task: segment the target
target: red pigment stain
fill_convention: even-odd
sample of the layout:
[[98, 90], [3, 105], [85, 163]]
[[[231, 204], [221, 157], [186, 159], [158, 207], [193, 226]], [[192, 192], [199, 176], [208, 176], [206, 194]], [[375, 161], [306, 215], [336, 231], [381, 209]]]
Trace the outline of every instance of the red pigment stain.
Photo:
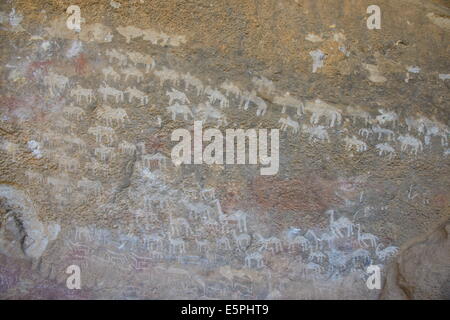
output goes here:
[[306, 212], [323, 212], [328, 209], [339, 205], [342, 201], [335, 195], [336, 191], [339, 187], [339, 182], [328, 180], [315, 176], [304, 176], [304, 177], [292, 179], [281, 179], [274, 177], [258, 177], [251, 182], [251, 189], [247, 191], [252, 195], [254, 205], [264, 210], [268, 210]]
[[49, 72], [48, 71], [49, 66], [53, 63], [50, 59], [45, 61], [37, 61], [33, 62], [28, 66], [26, 74], [27, 79], [32, 80], [36, 79], [36, 74], [39, 73], [43, 73], [41, 74], [45, 75]]
[[0, 105], [2, 109], [7, 109], [8, 112], [12, 112], [13, 111], [19, 107], [24, 105], [25, 103], [25, 101], [17, 98], [18, 97], [7, 96], [3, 96], [1, 97], [0, 98]]
[[166, 153], [167, 144], [166, 142], [168, 138], [169, 137], [165, 134], [161, 133], [157, 133], [152, 135], [146, 140], [145, 144], [146, 150], [149, 150], [149, 152], [154, 153]]
[[75, 72], [80, 75], [84, 75], [87, 71], [88, 67], [88, 61], [85, 55], [85, 54], [82, 53], [73, 59], [74, 62]]
[[435, 196], [432, 201], [433, 205], [439, 208], [444, 208], [448, 207], [448, 194], [442, 193], [440, 193]]

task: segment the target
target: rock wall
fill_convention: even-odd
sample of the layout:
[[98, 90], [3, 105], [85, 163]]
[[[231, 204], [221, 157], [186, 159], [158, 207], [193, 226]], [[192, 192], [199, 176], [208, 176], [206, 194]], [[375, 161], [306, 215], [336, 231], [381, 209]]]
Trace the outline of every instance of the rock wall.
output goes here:
[[[370, 0], [238, 0], [218, 1], [156, 0], [102, 1], [17, 0], [0, 3], [0, 75], [0, 298], [113, 299], [356, 299], [399, 298], [449, 299], [448, 240], [450, 170], [449, 128], [450, 74], [449, 53], [450, 9], [446, 1], [380, 0], [376, 3], [381, 10], [381, 29], [368, 29]], [[177, 128], [194, 132], [194, 121], [202, 121], [203, 129], [216, 128], [225, 134], [227, 129], [279, 129], [279, 169], [272, 175], [261, 175], [262, 164], [174, 164], [172, 154], [175, 143], [170, 137]], [[368, 289], [369, 266], [380, 266], [383, 288]], [[68, 266], [80, 266], [81, 289], [70, 289]], [[70, 5], [81, 8], [78, 28], [75, 8], [65, 12]], [[416, 246], [410, 243], [429, 235]]]

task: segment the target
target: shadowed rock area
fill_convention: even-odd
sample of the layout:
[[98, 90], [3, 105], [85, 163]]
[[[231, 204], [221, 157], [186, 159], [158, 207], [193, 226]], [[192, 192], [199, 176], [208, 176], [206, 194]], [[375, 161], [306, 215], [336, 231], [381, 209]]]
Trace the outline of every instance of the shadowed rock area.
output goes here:
[[381, 297], [385, 299], [450, 299], [450, 283], [449, 279], [450, 267], [450, 247], [449, 239], [450, 221], [446, 221], [424, 238], [418, 241], [415, 241], [403, 250], [388, 269], [386, 282]]

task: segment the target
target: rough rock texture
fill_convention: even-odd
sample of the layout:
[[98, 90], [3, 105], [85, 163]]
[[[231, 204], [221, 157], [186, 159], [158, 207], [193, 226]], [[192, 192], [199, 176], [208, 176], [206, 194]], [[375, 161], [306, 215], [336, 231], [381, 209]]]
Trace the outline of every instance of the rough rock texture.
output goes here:
[[450, 241], [449, 237], [450, 227], [450, 221], [446, 221], [424, 238], [414, 242], [405, 248], [398, 256], [387, 271], [386, 282], [382, 292], [381, 297], [385, 299], [450, 299]]
[[[146, 0], [110, 1], [13, 0], [0, 3], [0, 298], [8, 298], [231, 299], [307, 299], [448, 298], [448, 221], [418, 244], [410, 244], [450, 218], [449, 88], [450, 84], [449, 33], [450, 9], [446, 0], [380, 0], [381, 30], [367, 29], [368, 8], [372, 0]], [[271, 176], [260, 175], [260, 165], [201, 164], [176, 166], [171, 162], [172, 134], [175, 129], [193, 130], [194, 120], [202, 120], [204, 129], [280, 129], [278, 173]], [[384, 288], [371, 290], [366, 286], [367, 266], [380, 265]], [[81, 290], [66, 287], [67, 268], [73, 264], [81, 267]], [[78, 5], [81, 10], [81, 30], [72, 30], [67, 27], [68, 5]]]
[[0, 185], [0, 196], [2, 208], [4, 211], [5, 226], [0, 230], [2, 233], [2, 240], [5, 241], [0, 248], [4, 253], [8, 254], [11, 250], [8, 245], [13, 244], [20, 247], [21, 251], [29, 258], [39, 258], [45, 250], [49, 241], [54, 241], [57, 237], [60, 229], [59, 225], [55, 224], [47, 226], [42, 223], [37, 216], [34, 208], [24, 193], [10, 186], [4, 185]]

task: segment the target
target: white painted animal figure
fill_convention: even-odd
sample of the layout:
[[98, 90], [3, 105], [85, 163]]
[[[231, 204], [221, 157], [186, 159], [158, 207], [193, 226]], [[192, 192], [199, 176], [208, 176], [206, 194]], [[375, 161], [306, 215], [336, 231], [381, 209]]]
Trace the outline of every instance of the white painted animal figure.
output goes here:
[[[358, 223], [358, 235], [357, 237], [358, 243], [362, 244], [365, 247], [367, 247], [371, 246], [375, 248], [377, 246], [378, 238], [378, 237], [372, 234], [368, 233], [362, 233], [360, 229], [361, 229], [360, 225]], [[368, 245], [366, 241], [370, 242], [369, 243]]]
[[375, 120], [380, 124], [383, 125], [389, 123], [391, 123], [393, 127], [395, 127], [397, 122], [398, 122], [399, 117], [398, 116], [395, 112], [391, 111], [389, 111], [382, 109], [377, 110], [379, 111], [380, 115], [377, 116]]
[[366, 143], [360, 140], [359, 140], [354, 136], [352, 137], [348, 137], [344, 138], [345, 144], [345, 149], [349, 151], [355, 148], [357, 152], [362, 152], [366, 151], [368, 147]]
[[67, 175], [62, 175], [58, 176], [48, 176], [47, 179], [47, 184], [54, 188], [54, 189], [59, 191], [70, 192], [72, 188], [71, 183], [71, 181]]
[[311, 272], [315, 274], [320, 274], [322, 272], [323, 268], [319, 265], [318, 264], [313, 262], [309, 262], [304, 266], [304, 270], [305, 274], [309, 272], [311, 273]]
[[189, 213], [189, 218], [191, 219], [195, 219], [199, 217], [210, 217], [211, 213], [211, 207], [208, 206], [201, 202], [196, 203], [192, 203], [186, 199], [184, 199], [181, 201], [188, 211]]
[[167, 91], [165, 95], [169, 96], [169, 104], [171, 104], [176, 101], [177, 101], [183, 104], [189, 104], [191, 103], [189, 99], [187, 97], [185, 93], [173, 88], [171, 88], [171, 91]]
[[107, 67], [102, 69], [102, 72], [104, 76], [104, 80], [107, 81], [108, 81], [108, 77], [111, 77], [113, 81], [117, 82], [120, 81], [121, 77], [119, 73], [114, 70], [113, 67], [109, 66]]
[[274, 83], [270, 80], [264, 77], [265, 76], [261, 76], [259, 77], [253, 77], [252, 80], [253, 84], [257, 87], [258, 90], [270, 94], [274, 93], [276, 90]]
[[76, 98], [77, 103], [81, 103], [83, 97], [89, 103], [91, 102], [94, 96], [93, 91], [92, 89], [87, 89], [83, 88], [78, 84], [75, 88], [70, 91], [70, 96], [75, 96]]
[[105, 54], [109, 59], [109, 63], [113, 63], [116, 59], [118, 64], [120, 66], [126, 66], [128, 62], [127, 56], [119, 52], [118, 50], [114, 49], [107, 49]]
[[261, 98], [257, 96], [251, 98], [251, 102], [255, 104], [257, 107], [256, 115], [259, 116], [264, 116], [267, 111], [268, 107], [267, 103]]
[[188, 106], [180, 104], [178, 102], [172, 105], [167, 108], [167, 111], [172, 113], [172, 120], [174, 121], [176, 120], [176, 116], [179, 114], [183, 115], [185, 121], [187, 121], [189, 115], [192, 119], [194, 117], [192, 112]]
[[310, 119], [310, 123], [315, 125], [319, 123], [322, 117], [327, 123], [329, 127], [333, 127], [342, 123], [342, 115], [340, 110], [336, 107], [320, 99], [317, 99], [312, 102], [308, 100], [304, 105], [304, 109], [312, 114]]
[[319, 70], [318, 69], [323, 67], [325, 58], [326, 58], [326, 54], [322, 52], [322, 51], [318, 49], [319, 50], [312, 51], [309, 53], [313, 60], [313, 63], [312, 72], [315, 73]]
[[323, 252], [319, 251], [314, 251], [310, 253], [308, 259], [310, 261], [317, 262], [318, 264], [322, 264], [326, 259], [327, 257]]
[[216, 204], [218, 209], [219, 219], [219, 221], [222, 225], [222, 229], [225, 229], [225, 226], [229, 223], [237, 223], [238, 227], [239, 232], [247, 232], [246, 215], [246, 213], [240, 210], [237, 211], [232, 214], [226, 215], [222, 212], [221, 206], [219, 200], [216, 200]]
[[88, 129], [88, 133], [94, 135], [96, 138], [96, 142], [99, 143], [105, 142], [106, 139], [106, 143], [110, 144], [110, 143], [114, 142], [115, 138], [115, 133], [113, 129], [109, 127], [98, 126], [96, 127], [91, 127]]
[[256, 97], [256, 92], [255, 90], [249, 91], [245, 90], [241, 93], [239, 106], [245, 110], [247, 110], [248, 109], [253, 98]]
[[279, 105], [283, 107], [282, 109], [282, 113], [286, 113], [288, 107], [293, 108], [298, 116], [301, 116], [304, 111], [304, 105], [302, 101], [292, 96], [291, 96], [289, 92], [288, 92], [281, 96], [276, 96], [274, 99], [274, 103]]
[[144, 36], [142, 39], [146, 41], [150, 41], [152, 44], [157, 45], [165, 46], [168, 44], [169, 40], [169, 36], [163, 32], [158, 32], [152, 29], [146, 29], [144, 30], [143, 31]]
[[412, 117], [406, 117], [405, 120], [406, 126], [407, 124], [408, 131], [410, 131], [413, 129], [417, 130], [420, 134], [425, 134], [426, 130], [426, 123], [430, 121], [430, 120], [424, 117], [421, 117], [417, 119]]
[[97, 161], [95, 158], [93, 158], [88, 162], [87, 162], [85, 166], [87, 170], [96, 175], [101, 174], [107, 173], [109, 169], [110, 168], [106, 165]]
[[209, 250], [209, 241], [205, 239], [201, 239], [195, 238], [196, 247], [199, 252], [205, 252]]
[[132, 26], [120, 26], [116, 28], [116, 29], [120, 35], [124, 36], [126, 40], [126, 43], [130, 43], [130, 41], [136, 38], [142, 37], [143, 35], [143, 31], [139, 28]]
[[211, 89], [213, 90], [209, 90], [207, 93], [208, 98], [211, 104], [213, 104], [218, 101], [221, 108], [228, 108], [229, 106], [229, 102], [227, 98], [219, 91], [215, 89]]
[[195, 90], [196, 88], [197, 96], [203, 94], [204, 88], [204, 86], [201, 80], [193, 76], [188, 72], [189, 73], [181, 75], [181, 79], [185, 82], [184, 83], [185, 90], [187, 90], [191, 87], [193, 87]]
[[350, 237], [353, 233], [353, 228], [356, 226], [347, 218], [342, 216], [336, 220], [334, 218], [334, 210], [329, 210], [325, 212], [326, 214], [330, 215], [330, 228], [337, 237], [343, 237], [345, 236], [342, 232], [343, 228], [346, 232], [346, 236]]
[[63, 137], [63, 141], [68, 144], [76, 148], [77, 148], [78, 151], [82, 151], [86, 149], [86, 142], [84, 141], [80, 138], [68, 135], [64, 135]]
[[109, 106], [105, 105], [104, 105], [97, 110], [97, 117], [105, 121], [108, 126], [113, 126], [111, 125], [115, 124], [119, 125], [122, 124], [129, 119], [127, 114], [125, 110], [121, 108], [113, 108]]
[[193, 233], [190, 226], [188, 222], [185, 218], [181, 217], [172, 218], [172, 216], [169, 212], [169, 219], [170, 223], [171, 231], [174, 234], [179, 234], [184, 233], [188, 235]]
[[143, 31], [142, 29], [143, 39], [143, 40], [148, 41], [149, 41], [154, 45], [158, 45], [160, 40], [163, 40], [163, 41], [161, 44], [162, 46], [164, 42], [164, 38], [165, 37], [161, 36], [161, 33], [156, 31], [152, 29], [144, 29]]
[[115, 149], [111, 147], [107, 147], [102, 145], [94, 149], [94, 154], [99, 157], [101, 161], [106, 162], [113, 159], [115, 156]]
[[381, 261], [385, 261], [391, 257], [396, 255], [399, 249], [398, 247], [392, 246], [387, 247], [381, 250], [380, 251], [380, 246], [381, 248], [382, 244], [378, 244], [378, 245], [376, 248], [376, 254], [377, 256]]
[[186, 37], [183, 35], [173, 35], [169, 37], [168, 44], [172, 46], [178, 46], [187, 42]]
[[143, 92], [137, 89], [135, 88], [137, 87], [129, 87], [124, 91], [129, 95], [128, 98], [128, 102], [131, 103], [134, 98], [140, 100], [141, 105], [144, 105], [149, 103], [149, 100], [148, 95], [147, 95]]
[[58, 91], [59, 90], [63, 90], [67, 88], [69, 83], [69, 79], [63, 75], [59, 75], [51, 71], [44, 77], [44, 82], [43, 80], [44, 85], [48, 86], [51, 95], [54, 96]]
[[389, 142], [395, 138], [395, 133], [391, 130], [383, 128], [382, 128], [378, 125], [373, 125], [372, 128], [373, 133], [378, 134], [378, 135], [377, 139], [379, 140], [384, 136], [386, 137]]
[[368, 128], [362, 128], [358, 131], [359, 135], [360, 135], [364, 138], [368, 139], [371, 134], [373, 133], [372, 129]]
[[334, 242], [336, 239], [336, 234], [332, 231], [329, 232], [323, 232], [320, 236], [318, 240], [320, 241], [319, 246], [323, 248], [324, 247], [324, 243], [328, 244], [329, 249], [333, 248]]
[[309, 134], [309, 141], [312, 142], [317, 142], [315, 141], [324, 142], [330, 142], [329, 134], [328, 133], [326, 127], [319, 125], [321, 126], [312, 126], [312, 127], [305, 125], [302, 126], [302, 131], [308, 134]]
[[186, 250], [185, 249], [185, 243], [183, 239], [179, 238], [172, 239], [169, 233], [169, 251], [171, 254], [175, 254], [179, 253], [180, 254], [184, 254]]
[[254, 104], [257, 108], [256, 115], [259, 116], [264, 116], [267, 111], [268, 107], [267, 103], [260, 97], [258, 97], [255, 90], [253, 90], [250, 92], [246, 90], [242, 92], [240, 99], [240, 105], [244, 110], [248, 110], [249, 106], [250, 108], [250, 103]]
[[308, 229], [308, 230], [304, 235], [304, 237], [308, 239], [310, 241], [314, 241], [314, 244], [315, 250], [318, 250], [320, 242], [320, 239], [312, 229]]
[[372, 117], [371, 116], [369, 112], [365, 111], [362, 107], [358, 106], [352, 107], [353, 106], [348, 106], [346, 110], [346, 112], [352, 119], [352, 123], [356, 123], [357, 120], [362, 120], [366, 126], [370, 123]]
[[67, 120], [63, 118], [58, 118], [52, 121], [52, 128], [55, 128], [56, 131], [63, 133], [72, 133], [74, 126], [72, 122]]
[[87, 241], [87, 242], [91, 241], [92, 237], [91, 236], [91, 231], [88, 227], [82, 226], [76, 226], [75, 229], [75, 239], [79, 241]]
[[136, 145], [133, 144], [126, 141], [122, 141], [119, 145], [119, 151], [126, 154], [130, 155], [134, 155], [137, 149], [136, 150]]
[[378, 144], [377, 143], [376, 148], [379, 152], [379, 156], [388, 155], [390, 160], [395, 154], [396, 154], [395, 149], [387, 143], [381, 143], [383, 144]]
[[444, 147], [448, 145], [448, 137], [450, 133], [450, 132], [449, 128], [445, 125], [441, 123], [437, 122], [433, 122], [429, 121], [432, 123], [427, 123], [427, 130], [426, 134], [424, 138], [425, 144], [428, 145], [431, 143], [431, 137], [435, 136], [441, 138], [441, 145]]
[[168, 45], [170, 43], [171, 37], [167, 34], [163, 32], [160, 32], [158, 36], [160, 42], [159, 45], [164, 46]]
[[164, 245], [164, 238], [157, 234], [144, 234], [143, 237], [144, 246], [146, 249], [155, 250], [162, 250]]
[[235, 241], [239, 249], [244, 250], [250, 245], [250, 243], [251, 239], [249, 235], [245, 233], [242, 233], [238, 235], [236, 232], [237, 231], [233, 229], [232, 234]]
[[177, 87], [181, 78], [180, 74], [174, 70], [172, 70], [164, 66], [163, 66], [161, 70], [158, 70], [154, 71], [155, 76], [157, 76], [160, 80], [160, 86], [163, 86], [166, 81], [168, 81], [173, 85]]
[[125, 75], [125, 81], [128, 81], [129, 78], [134, 77], [135, 79], [138, 83], [142, 81], [144, 78], [144, 74], [135, 67], [129, 67], [122, 69], [121, 73]]
[[71, 105], [70, 106], [64, 107], [63, 110], [64, 115], [65, 115], [70, 118], [74, 118], [79, 121], [83, 119], [85, 115], [85, 111], [82, 108]]
[[354, 262], [355, 263], [359, 262], [359, 261], [364, 263], [365, 264], [370, 264], [371, 262], [370, 252], [364, 249], [360, 248], [352, 252], [351, 256]]
[[96, 195], [98, 195], [104, 190], [100, 181], [89, 180], [89, 179], [83, 177], [82, 179], [78, 181], [77, 186], [79, 188], [85, 192], [92, 193]]
[[146, 154], [142, 155], [142, 163], [143, 163], [145, 167], [151, 168], [153, 163], [157, 165], [158, 169], [165, 167], [167, 161], [167, 157], [166, 157], [160, 153], [155, 153], [157, 154]]
[[65, 171], [68, 171], [73, 172], [78, 170], [80, 166], [79, 161], [78, 159], [70, 157], [64, 154], [59, 154], [56, 158], [57, 163], [59, 168]]
[[308, 239], [303, 236], [299, 235], [297, 235], [292, 239], [288, 241], [288, 246], [290, 251], [291, 250], [295, 249], [296, 246], [298, 246], [303, 250], [301, 251], [305, 251], [309, 250], [310, 246], [310, 243]]
[[204, 102], [206, 103], [201, 103], [197, 106], [196, 110], [196, 114], [200, 116], [202, 120], [206, 122], [209, 119], [216, 120], [219, 126], [220, 125], [226, 125], [228, 124], [226, 118], [226, 116], [219, 110], [213, 107], [209, 102], [209, 101]]
[[278, 121], [283, 125], [281, 125], [281, 129], [282, 131], [286, 131], [289, 126], [291, 128], [293, 133], [296, 134], [298, 133], [300, 128], [300, 124], [296, 121], [291, 119], [290, 116], [287, 116], [287, 118], [282, 118]]
[[334, 249], [330, 250], [332, 251], [327, 252], [328, 260], [331, 266], [331, 273], [334, 274], [341, 272], [345, 269], [347, 264], [352, 258], [351, 254], [347, 254], [341, 251]]
[[29, 170], [28, 169], [25, 173], [25, 177], [26, 176], [28, 181], [30, 182], [34, 182], [35, 183], [40, 184], [44, 183], [45, 179], [43, 175], [40, 173]]
[[215, 198], [215, 189], [213, 188], [205, 188], [207, 189], [202, 189], [200, 193], [203, 200], [208, 201], [213, 201]]
[[245, 264], [248, 269], [252, 268], [254, 264], [256, 268], [260, 268], [264, 267], [263, 257], [261, 253], [257, 251], [249, 254], [245, 257]]
[[283, 248], [281, 240], [276, 237], [272, 236], [268, 238], [264, 238], [261, 234], [257, 233], [255, 235], [258, 239], [258, 240], [261, 245], [260, 251], [261, 250], [270, 250], [274, 253], [277, 253], [283, 251]]
[[142, 29], [143, 40], [148, 41], [149, 41], [154, 45], [158, 45], [158, 41], [161, 39], [160, 34], [160, 33], [152, 29], [144, 29], [143, 31]]
[[107, 249], [106, 249], [104, 254], [104, 258], [103, 259], [109, 263], [123, 270], [127, 270], [128, 268], [129, 263], [125, 254], [121, 254], [111, 250]]
[[[52, 149], [58, 147], [61, 143], [60, 134], [56, 134], [54, 131], [48, 130], [40, 133], [40, 140], [44, 145], [44, 146], [52, 148]], [[69, 121], [68, 123], [69, 129], [71, 125]]]
[[156, 65], [155, 61], [151, 56], [143, 54], [139, 52], [129, 52], [127, 53], [128, 57], [135, 66], [140, 64], [144, 65], [146, 69], [146, 73], [150, 72], [150, 70], [154, 69], [155, 65]]
[[241, 94], [241, 91], [239, 87], [237, 86], [232, 82], [228, 80], [224, 82], [223, 82], [220, 87], [222, 89], [225, 91], [226, 96], [229, 96], [230, 93], [234, 95], [237, 98], [239, 98]]
[[409, 135], [404, 135], [397, 137], [397, 139], [401, 144], [401, 151], [407, 151], [408, 147], [410, 148], [410, 152], [416, 155], [417, 155], [419, 151], [423, 151], [423, 143], [419, 140]]
[[224, 236], [217, 238], [216, 243], [218, 249], [231, 250], [230, 242], [228, 238]]
[[103, 101], [106, 102], [108, 97], [108, 96], [112, 96], [115, 99], [116, 103], [123, 102], [124, 100], [124, 95], [123, 91], [119, 90], [109, 86], [105, 83], [104, 82], [103, 86], [99, 87], [98, 91], [103, 97]]

